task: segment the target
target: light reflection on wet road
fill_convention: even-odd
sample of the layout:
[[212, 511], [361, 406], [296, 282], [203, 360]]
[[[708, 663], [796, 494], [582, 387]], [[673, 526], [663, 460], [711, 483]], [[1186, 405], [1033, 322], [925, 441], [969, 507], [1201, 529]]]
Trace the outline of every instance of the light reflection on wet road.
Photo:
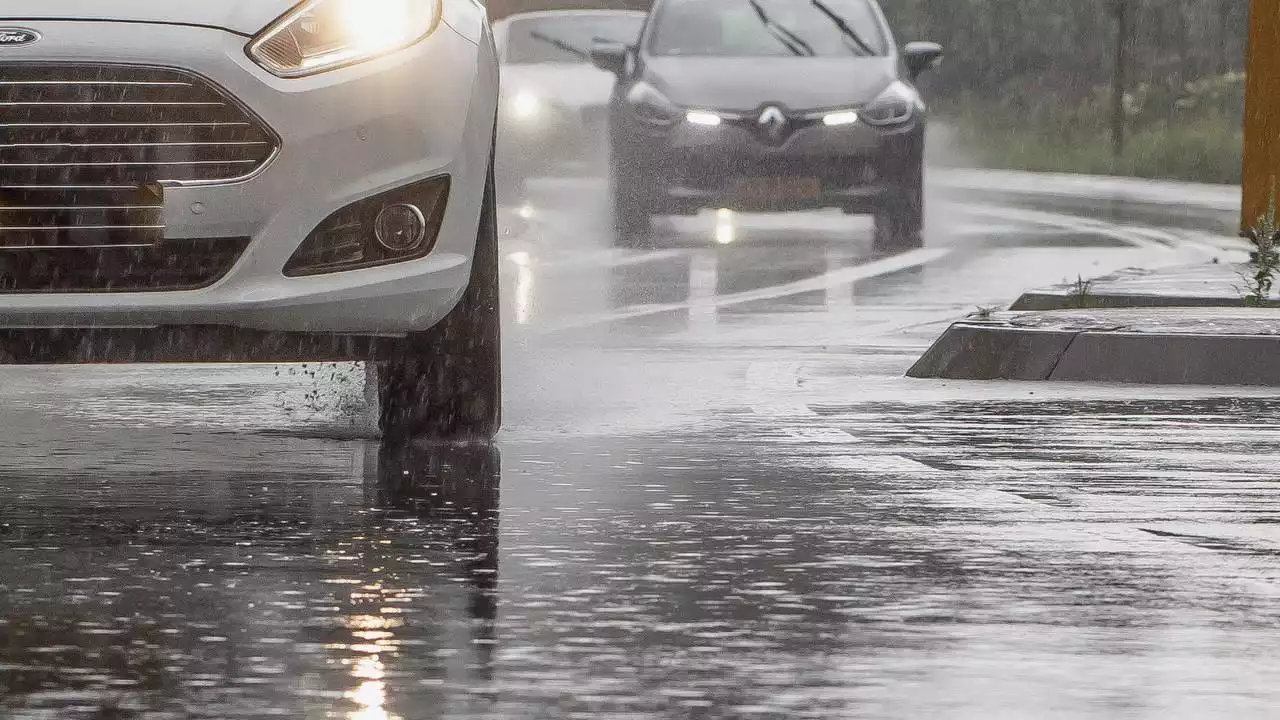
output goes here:
[[908, 381], [901, 372], [947, 321], [1033, 285], [1135, 265], [1177, 264], [1221, 253], [1188, 226], [1098, 225], [1059, 207], [935, 203], [935, 236], [919, 261], [868, 257], [868, 225], [831, 215], [743, 221], [730, 245], [717, 245], [714, 216], [664, 224], [653, 250], [614, 251], [603, 240], [603, 202], [581, 183], [538, 184], [531, 228], [505, 239], [509, 425], [496, 448], [381, 448], [368, 434], [361, 373], [345, 367], [0, 368], [0, 718], [714, 718], [1268, 717], [1279, 699], [1278, 666], [1269, 662], [1280, 604], [1276, 522], [1277, 398], [1262, 390], [1162, 389]]

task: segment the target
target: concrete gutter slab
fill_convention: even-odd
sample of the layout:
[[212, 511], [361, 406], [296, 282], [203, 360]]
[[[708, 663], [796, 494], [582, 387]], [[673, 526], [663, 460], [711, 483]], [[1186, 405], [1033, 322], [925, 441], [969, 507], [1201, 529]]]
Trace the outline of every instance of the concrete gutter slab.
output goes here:
[[984, 380], [995, 379], [1108, 382], [1181, 385], [1186, 384], [1280, 386], [1280, 311], [1262, 308], [1180, 308], [1168, 309], [1080, 310], [997, 314], [988, 319], [964, 321], [953, 325], [908, 372], [908, 377]]

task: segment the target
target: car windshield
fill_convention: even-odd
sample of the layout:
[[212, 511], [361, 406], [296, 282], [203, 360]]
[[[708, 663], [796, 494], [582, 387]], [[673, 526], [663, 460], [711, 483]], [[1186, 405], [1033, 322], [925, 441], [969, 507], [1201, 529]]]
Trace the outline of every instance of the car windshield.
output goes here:
[[774, 56], [877, 56], [886, 54], [886, 39], [879, 16], [868, 0], [669, 0], [659, 12], [650, 42], [650, 52], [655, 55], [672, 56], [767, 57]]
[[637, 14], [619, 15], [594, 14], [578, 16], [531, 18], [513, 21], [509, 29], [506, 48], [506, 63], [512, 64], [559, 63], [589, 63], [588, 53], [593, 44], [598, 41], [634, 43], [643, 24], [643, 16]]

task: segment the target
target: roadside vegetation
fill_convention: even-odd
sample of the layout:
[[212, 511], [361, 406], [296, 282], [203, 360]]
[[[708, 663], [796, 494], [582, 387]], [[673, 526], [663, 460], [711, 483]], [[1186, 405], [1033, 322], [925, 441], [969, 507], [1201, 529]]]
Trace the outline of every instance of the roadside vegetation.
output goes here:
[[937, 75], [922, 80], [938, 117], [949, 126], [959, 162], [999, 168], [1125, 175], [1219, 183], [1239, 183], [1240, 173], [1248, 0], [1083, 0], [1066, 4], [1056, 0], [883, 0], [903, 40], [928, 39], [942, 43], [948, 54]]
[[1276, 276], [1280, 269], [1280, 225], [1277, 218], [1277, 201], [1276, 190], [1273, 183], [1268, 210], [1256, 223], [1244, 232], [1244, 237], [1250, 242], [1252, 249], [1247, 271], [1240, 274], [1244, 284], [1244, 301], [1247, 307], [1262, 307], [1270, 300]]
[[939, 109], [966, 161], [988, 167], [1037, 171], [1120, 175], [1217, 183], [1241, 182], [1243, 74], [1234, 73], [1188, 84], [1174, 92], [1167, 88], [1142, 86], [1125, 95], [1127, 138], [1119, 156], [1114, 151], [1103, 88], [1082, 99], [1065, 99], [1060, 103], [1025, 103], [1015, 96], [1003, 99], [961, 98], [942, 103]]

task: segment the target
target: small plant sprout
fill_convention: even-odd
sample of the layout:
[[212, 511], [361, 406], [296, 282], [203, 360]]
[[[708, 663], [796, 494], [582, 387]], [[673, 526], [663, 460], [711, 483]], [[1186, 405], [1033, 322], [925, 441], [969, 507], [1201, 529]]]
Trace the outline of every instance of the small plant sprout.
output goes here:
[[970, 313], [969, 317], [974, 319], [985, 320], [991, 319], [991, 318], [998, 309], [996, 306], [979, 306], [974, 312]]
[[1270, 297], [1277, 271], [1280, 270], [1280, 228], [1277, 224], [1277, 200], [1274, 179], [1267, 212], [1260, 216], [1255, 225], [1246, 229], [1242, 234], [1253, 245], [1248, 266], [1251, 272], [1242, 272], [1241, 277], [1245, 284], [1244, 305], [1251, 307], [1261, 307]]
[[1083, 277], [1078, 275], [1077, 279], [1072, 285], [1069, 295], [1072, 307], [1078, 309], [1083, 309], [1094, 307], [1095, 304], [1092, 293], [1093, 281], [1084, 279]]

